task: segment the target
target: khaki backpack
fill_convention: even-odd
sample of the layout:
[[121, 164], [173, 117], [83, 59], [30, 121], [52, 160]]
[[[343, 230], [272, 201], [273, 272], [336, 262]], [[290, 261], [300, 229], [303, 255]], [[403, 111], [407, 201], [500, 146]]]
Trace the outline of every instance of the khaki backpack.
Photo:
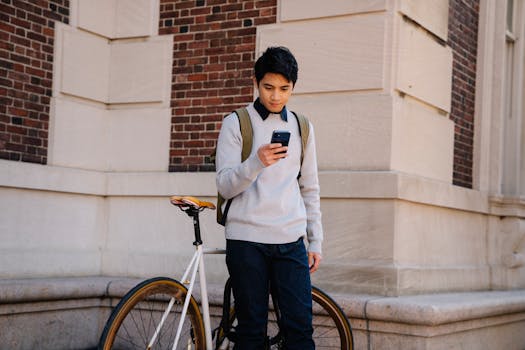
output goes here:
[[[249, 114], [246, 108], [242, 107], [234, 111], [239, 120], [242, 139], [243, 141], [241, 155], [241, 162], [244, 162], [249, 156], [252, 150], [253, 138], [253, 130]], [[297, 120], [301, 137], [302, 148], [301, 151], [301, 165], [302, 165], [304, 154], [309, 135], [309, 121], [305, 116], [292, 112]], [[227, 200], [226, 205], [223, 212], [222, 206], [226, 200], [219, 192], [217, 195], [217, 223], [218, 223], [224, 226], [226, 222], [227, 215], [233, 198]], [[211, 157], [212, 161], [215, 162], [215, 152]], [[300, 176], [300, 172], [297, 177], [298, 179]]]

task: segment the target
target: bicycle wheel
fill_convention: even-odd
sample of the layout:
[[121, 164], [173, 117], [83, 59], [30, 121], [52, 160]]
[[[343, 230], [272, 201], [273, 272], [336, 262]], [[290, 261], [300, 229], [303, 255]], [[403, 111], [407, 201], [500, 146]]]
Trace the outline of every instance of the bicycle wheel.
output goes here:
[[[312, 323], [314, 331], [313, 336], [316, 349], [331, 349], [352, 350], [354, 346], [350, 323], [337, 303], [324, 292], [316, 287], [312, 286], [312, 306], [313, 316]], [[279, 311], [279, 307], [271, 306], [268, 316], [268, 323], [269, 349], [279, 349], [283, 348], [283, 341], [278, 322], [280, 316]]]
[[338, 349], [353, 350], [353, 337], [350, 324], [344, 313], [336, 302], [329, 296], [317, 287], [312, 286], [313, 310], [313, 325], [314, 331], [313, 336], [317, 349]]
[[[353, 350], [353, 338], [350, 324], [343, 312], [336, 302], [319, 288], [312, 286], [313, 332], [313, 339], [315, 343], [316, 349], [330, 349]], [[279, 308], [274, 306], [270, 309], [268, 325], [269, 349], [279, 349], [284, 348], [283, 343], [282, 335], [279, 329], [278, 320], [280, 316], [279, 312]]]
[[[116, 306], [106, 324], [99, 343], [99, 350], [142, 349], [147, 349], [150, 341], [171, 298], [175, 298], [175, 303], [155, 341], [153, 349], [172, 349], [176, 334], [187, 290], [183, 285], [172, 279], [160, 277], [143, 281], [127, 293]], [[186, 317], [183, 324], [181, 336], [179, 340], [177, 349], [188, 349], [205, 350], [205, 336], [202, 318], [197, 304], [192, 295]]]
[[[316, 349], [330, 349], [353, 350], [353, 337], [350, 324], [344, 313], [335, 301], [320, 289], [312, 285], [313, 321], [313, 339], [315, 343]], [[268, 335], [268, 349], [282, 349], [284, 340], [279, 329], [278, 320], [280, 317], [279, 307], [271, 303], [269, 309], [267, 333]], [[235, 312], [233, 307], [230, 317], [233, 321]]]

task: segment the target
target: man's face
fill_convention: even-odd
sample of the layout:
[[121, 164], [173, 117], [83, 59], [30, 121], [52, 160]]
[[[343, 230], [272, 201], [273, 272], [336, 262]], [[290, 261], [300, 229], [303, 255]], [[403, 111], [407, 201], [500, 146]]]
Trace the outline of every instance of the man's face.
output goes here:
[[261, 80], [257, 86], [257, 82], [254, 77], [255, 87], [258, 89], [260, 102], [272, 113], [280, 113], [285, 105], [286, 105], [292, 93], [293, 87], [293, 83], [287, 80], [283, 75], [276, 73], [266, 73], [262, 80]]

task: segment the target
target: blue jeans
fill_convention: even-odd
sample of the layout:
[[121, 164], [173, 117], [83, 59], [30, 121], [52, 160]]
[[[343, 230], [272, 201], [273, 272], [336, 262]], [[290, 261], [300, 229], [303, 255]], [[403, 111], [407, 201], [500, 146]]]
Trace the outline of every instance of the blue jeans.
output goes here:
[[234, 350], [260, 350], [264, 348], [268, 315], [269, 289], [270, 282], [277, 299], [281, 313], [281, 330], [284, 336], [285, 348], [290, 350], [295, 349], [307, 350], [316, 348], [312, 339], [312, 308], [311, 285], [307, 254], [303, 241], [300, 239], [296, 242], [284, 244], [266, 244], [234, 240], [227, 240], [226, 262], [231, 278], [238, 323], [236, 330], [236, 341]]

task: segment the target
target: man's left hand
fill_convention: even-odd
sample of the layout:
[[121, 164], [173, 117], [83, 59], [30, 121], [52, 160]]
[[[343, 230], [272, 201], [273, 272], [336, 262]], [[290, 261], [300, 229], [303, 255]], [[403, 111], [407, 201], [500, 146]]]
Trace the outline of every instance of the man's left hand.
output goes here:
[[308, 252], [308, 261], [310, 269], [310, 273], [314, 273], [317, 270], [322, 259], [322, 258], [321, 254], [313, 252]]

